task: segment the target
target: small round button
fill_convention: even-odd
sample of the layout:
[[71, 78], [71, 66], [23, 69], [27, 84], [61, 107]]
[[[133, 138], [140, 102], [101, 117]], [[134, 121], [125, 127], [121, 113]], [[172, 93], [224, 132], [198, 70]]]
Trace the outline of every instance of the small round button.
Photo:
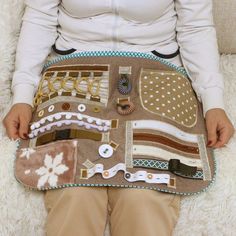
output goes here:
[[93, 123], [94, 119], [92, 117], [88, 117], [87, 119], [88, 123]]
[[69, 120], [70, 119], [72, 118], [72, 114], [66, 114], [65, 118]]
[[55, 117], [56, 120], [60, 120], [62, 118], [61, 114], [56, 114]]
[[49, 105], [48, 112], [52, 112], [54, 109], [55, 108], [54, 105], [51, 105], [50, 107]]
[[79, 104], [78, 107], [78, 111], [80, 112], [84, 112], [86, 110], [86, 106], [83, 104]]
[[39, 128], [40, 127], [40, 123], [36, 122], [38, 123], [33, 124], [35, 125], [35, 128]]
[[42, 117], [44, 114], [44, 110], [41, 110], [40, 112], [39, 110], [38, 117]]
[[106, 177], [110, 176], [109, 175], [109, 172], [107, 170], [103, 172], [103, 176]]
[[93, 110], [95, 113], [99, 113], [101, 111], [100, 107], [94, 107]]
[[129, 179], [131, 176], [131, 174], [129, 173], [125, 173], [125, 178]]
[[35, 125], [33, 123], [30, 127], [31, 130], [34, 130], [35, 129]]
[[97, 125], [101, 125], [102, 123], [103, 122], [99, 119], [97, 119], [96, 122]]
[[77, 118], [78, 120], [82, 120], [83, 118], [81, 114], [77, 114]]
[[62, 109], [65, 110], [69, 110], [70, 108], [70, 104], [68, 103], [63, 103], [62, 105]]
[[153, 175], [149, 173], [148, 176], [147, 174], [148, 179], [152, 179], [153, 177]]
[[108, 158], [112, 156], [113, 154], [113, 148], [108, 144], [104, 144], [100, 146], [98, 152], [99, 150], [99, 155], [104, 158]]

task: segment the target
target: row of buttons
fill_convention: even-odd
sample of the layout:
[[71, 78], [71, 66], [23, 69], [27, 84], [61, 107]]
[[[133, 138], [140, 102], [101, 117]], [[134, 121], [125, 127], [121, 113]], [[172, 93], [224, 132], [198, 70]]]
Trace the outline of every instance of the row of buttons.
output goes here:
[[[78, 111], [82, 113], [86, 111], [86, 105], [84, 104], [79, 104], [77, 108], [78, 108]], [[69, 110], [71, 106], [70, 105], [69, 103], [63, 103], [61, 107], [63, 109], [61, 110], [67, 111]], [[48, 112], [51, 113], [54, 111], [55, 107], [56, 106], [52, 105], [48, 107]], [[93, 106], [93, 111], [96, 113], [100, 112], [101, 110], [99, 107], [95, 106], [94, 108]], [[40, 110], [38, 114], [38, 117], [43, 117], [44, 115], [44, 110]]]

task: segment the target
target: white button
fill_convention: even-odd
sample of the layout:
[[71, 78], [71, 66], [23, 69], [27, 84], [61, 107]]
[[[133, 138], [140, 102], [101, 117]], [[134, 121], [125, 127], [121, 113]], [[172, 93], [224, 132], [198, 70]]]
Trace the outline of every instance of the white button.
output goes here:
[[84, 104], [80, 104], [78, 105], [78, 109], [80, 112], [84, 112], [86, 110], [86, 106]]
[[60, 122], [56, 123], [57, 128], [58, 127], [61, 127], [63, 123], [61, 122]]
[[86, 129], [90, 129], [91, 127], [91, 125], [90, 124], [86, 124], [85, 127]]
[[40, 122], [42, 124], [44, 124], [46, 121], [45, 117], [44, 119], [43, 117]]
[[83, 126], [84, 124], [84, 122], [82, 121], [78, 121], [78, 126]]
[[77, 114], [77, 118], [78, 120], [82, 120], [83, 118], [81, 114]]
[[33, 123], [30, 127], [31, 130], [34, 130], [35, 129], [35, 125]]
[[103, 129], [105, 132], [109, 130], [109, 127], [105, 126], [104, 125]]
[[27, 136], [29, 136], [29, 138], [33, 138], [35, 136], [31, 133]]
[[88, 123], [92, 123], [93, 122], [93, 118], [92, 117], [88, 117], [87, 119]]
[[55, 108], [54, 105], [51, 105], [50, 107], [49, 105], [48, 112], [52, 112], [54, 109]]
[[103, 131], [103, 126], [99, 126], [96, 128], [100, 131]]
[[103, 122], [99, 119], [97, 119], [96, 122], [97, 125], [101, 125], [102, 123]]
[[113, 148], [108, 144], [104, 144], [100, 146], [98, 152], [99, 150], [99, 155], [104, 158], [108, 158], [112, 156], [113, 154]]
[[69, 120], [66, 120], [65, 123], [65, 125], [71, 125], [73, 123]]
[[72, 115], [70, 114], [66, 114], [65, 118], [67, 119], [71, 119], [72, 117]]
[[62, 116], [60, 115], [62, 114], [56, 114], [55, 117], [56, 120], [60, 120]]
[[106, 121], [105, 124], [108, 126], [110, 126], [111, 122], [110, 121]]
[[42, 133], [45, 132], [45, 128], [43, 127], [41, 128], [40, 129], [41, 134]]
[[35, 127], [38, 128], [40, 127], [40, 123], [35, 123]]
[[48, 118], [47, 116], [47, 120], [50, 122], [54, 121], [53, 120], [53, 116], [49, 116]]

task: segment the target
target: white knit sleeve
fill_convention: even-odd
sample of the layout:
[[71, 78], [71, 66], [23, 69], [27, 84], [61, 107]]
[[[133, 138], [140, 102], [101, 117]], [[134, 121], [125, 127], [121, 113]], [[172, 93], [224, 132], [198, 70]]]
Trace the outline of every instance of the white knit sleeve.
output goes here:
[[18, 103], [26, 103], [33, 106], [33, 98], [38, 86], [44, 64], [47, 57], [50, 52], [51, 47], [54, 43], [56, 39], [57, 35], [58, 15], [58, 5], [60, 4], [60, 0], [25, 0], [26, 8], [24, 13], [22, 26], [16, 52], [15, 71], [13, 75], [12, 86], [13, 98], [12, 105]]
[[183, 64], [191, 80], [193, 88], [197, 95], [199, 101], [202, 102], [204, 117], [205, 117], [207, 111], [213, 108], [219, 108], [224, 109], [224, 87], [223, 76], [220, 71], [219, 64], [219, 54], [215, 28], [213, 20], [212, 5], [212, 0], [175, 0], [175, 4], [177, 15], [177, 23], [176, 27], [177, 35], [177, 40], [180, 47], [180, 53]]

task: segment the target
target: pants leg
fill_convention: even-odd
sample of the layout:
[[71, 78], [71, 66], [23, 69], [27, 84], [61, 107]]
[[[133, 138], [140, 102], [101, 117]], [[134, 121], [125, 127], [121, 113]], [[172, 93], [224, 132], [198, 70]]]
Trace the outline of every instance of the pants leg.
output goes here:
[[108, 199], [110, 210], [110, 222], [111, 236], [170, 236], [172, 233], [178, 219], [179, 214], [180, 200], [180, 196], [176, 195], [158, 192], [153, 190], [139, 189], [118, 188], [114, 188], [108, 187]]
[[46, 235], [49, 236], [79, 236], [77, 235], [86, 236], [103, 236], [105, 228], [107, 217], [107, 206], [108, 202], [107, 187], [73, 187], [67, 188], [47, 191], [45, 194], [45, 205], [47, 209], [48, 213], [46, 224]]

